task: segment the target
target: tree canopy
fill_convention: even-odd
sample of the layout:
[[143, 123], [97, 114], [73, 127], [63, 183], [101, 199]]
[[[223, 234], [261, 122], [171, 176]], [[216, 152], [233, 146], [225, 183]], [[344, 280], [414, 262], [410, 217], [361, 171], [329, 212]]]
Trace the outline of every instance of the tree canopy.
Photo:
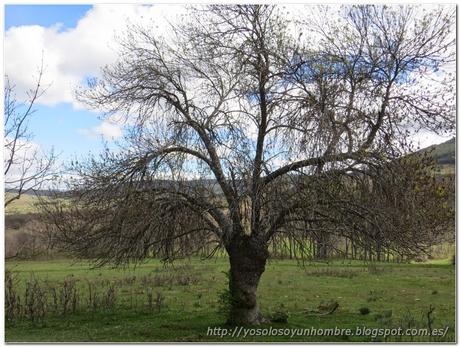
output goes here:
[[[65, 215], [57, 224], [67, 248], [81, 255], [95, 257], [102, 263], [112, 261], [119, 263], [142, 259], [154, 251], [169, 259], [211, 242], [225, 248], [230, 258], [230, 288], [234, 302], [231, 321], [256, 323], [262, 321], [256, 305], [255, 290], [266, 263], [269, 241], [298, 216], [356, 231], [359, 223], [376, 224], [379, 203], [391, 209], [387, 202], [383, 190], [397, 187], [388, 175], [373, 186], [374, 207], [369, 207], [369, 198], [342, 199], [346, 194], [357, 195], [347, 177], [360, 178], [363, 182], [380, 170], [395, 172], [399, 157], [410, 152], [409, 132], [423, 128], [440, 133], [455, 127], [453, 86], [454, 76], [443, 70], [455, 60], [453, 34], [455, 14], [442, 7], [426, 13], [418, 6], [346, 6], [336, 13], [330, 8], [305, 8], [320, 15], [305, 19], [291, 18], [285, 7], [261, 5], [213, 5], [192, 8], [179, 24], [171, 24], [170, 35], [158, 35], [153, 27], [131, 25], [119, 42], [119, 62], [102, 68], [102, 77], [91, 81], [77, 92], [81, 100], [112, 119], [125, 122], [126, 136], [119, 152], [106, 151], [101, 157], [74, 166], [78, 179], [72, 192], [73, 205], [65, 209]], [[396, 218], [392, 228], [386, 228], [384, 239], [391, 239], [405, 224]], [[328, 183], [315, 190], [313, 184], [319, 180]], [[313, 200], [322, 204], [321, 210], [310, 204]]]

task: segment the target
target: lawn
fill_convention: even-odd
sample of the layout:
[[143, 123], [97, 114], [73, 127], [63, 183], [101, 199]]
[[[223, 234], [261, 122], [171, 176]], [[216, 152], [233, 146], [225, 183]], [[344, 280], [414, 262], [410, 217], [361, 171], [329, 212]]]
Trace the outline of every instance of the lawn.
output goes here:
[[[222, 257], [203, 261], [197, 258], [188, 261], [176, 263], [174, 268], [166, 267], [158, 260], [151, 260], [135, 268], [117, 269], [104, 267], [92, 269], [84, 262], [73, 263], [68, 260], [6, 262], [6, 268], [14, 274], [16, 290], [20, 297], [21, 305], [25, 306], [26, 283], [29, 282], [29, 296], [35, 280], [46, 298], [46, 315], [32, 323], [33, 314], [22, 313], [20, 317], [6, 324], [6, 341], [11, 342], [90, 342], [224, 341], [248, 342], [253, 341], [421, 341], [455, 341], [455, 268], [448, 264], [378, 264], [370, 265], [359, 262], [307, 263], [303, 269], [292, 260], [274, 260], [269, 262], [259, 287], [259, 302], [264, 315], [289, 314], [288, 323], [267, 323], [261, 328], [316, 328], [349, 328], [353, 331], [358, 327], [379, 328], [428, 328], [427, 310], [433, 307], [431, 329], [449, 327], [444, 336], [387, 337], [357, 336], [282, 336], [208, 336], [209, 328], [220, 327], [226, 329], [232, 328], [225, 325], [221, 295], [226, 287], [227, 259]], [[330, 315], [319, 315], [312, 312], [321, 302], [336, 300], [340, 307]], [[69, 288], [74, 292], [75, 302], [68, 301]], [[51, 293], [56, 293], [55, 302]]]

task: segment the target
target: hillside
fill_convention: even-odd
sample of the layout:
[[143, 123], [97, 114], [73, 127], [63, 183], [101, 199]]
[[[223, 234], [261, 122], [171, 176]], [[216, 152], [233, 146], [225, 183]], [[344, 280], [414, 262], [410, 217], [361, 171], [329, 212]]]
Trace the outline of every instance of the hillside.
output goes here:
[[453, 138], [443, 143], [435, 145], [430, 146], [426, 148], [420, 150], [419, 153], [429, 153], [436, 161], [439, 166], [439, 173], [446, 174], [455, 174], [455, 162], [456, 140], [454, 136]]
[[[19, 199], [15, 200], [8, 205], [5, 209], [5, 215], [24, 214], [32, 213], [36, 213], [37, 209], [35, 205], [38, 201], [37, 197], [32, 193], [27, 193], [22, 195]], [[8, 199], [11, 193], [6, 191], [5, 195], [5, 199]]]
[[455, 165], [455, 137], [443, 143], [437, 145], [433, 145], [421, 150], [421, 152], [427, 152], [431, 151], [431, 156], [441, 165], [449, 164], [450, 165]]

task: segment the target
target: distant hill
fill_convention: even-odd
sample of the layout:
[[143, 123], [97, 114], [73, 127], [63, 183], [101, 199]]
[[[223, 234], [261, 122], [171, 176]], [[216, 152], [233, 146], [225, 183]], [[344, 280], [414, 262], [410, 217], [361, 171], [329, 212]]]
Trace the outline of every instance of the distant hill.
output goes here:
[[[22, 193], [22, 195], [44, 196], [48, 196], [53, 193], [59, 193], [59, 191], [55, 190], [39, 189], [37, 190], [28, 190]], [[18, 189], [5, 188], [5, 193], [7, 193], [16, 194], [18, 191]]]
[[427, 147], [418, 151], [420, 153], [429, 153], [437, 163], [439, 166], [439, 170], [441, 173], [452, 174], [455, 172], [455, 155], [456, 147], [455, 143], [456, 140], [454, 136], [453, 138], [443, 143]]
[[[15, 200], [11, 203], [5, 208], [5, 215], [26, 214], [37, 213], [37, 209], [35, 205], [38, 201], [37, 197], [31, 194], [23, 194], [19, 199]], [[5, 199], [10, 197], [11, 192], [6, 192]]]
[[421, 150], [420, 152], [426, 152], [431, 151], [431, 156], [436, 160], [438, 164], [445, 165], [443, 164], [455, 165], [455, 137], [441, 144], [433, 145]]

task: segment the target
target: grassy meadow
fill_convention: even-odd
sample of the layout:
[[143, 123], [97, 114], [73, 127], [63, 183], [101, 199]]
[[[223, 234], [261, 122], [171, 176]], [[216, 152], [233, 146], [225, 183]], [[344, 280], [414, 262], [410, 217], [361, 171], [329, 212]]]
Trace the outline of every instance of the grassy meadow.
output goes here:
[[[368, 336], [252, 336], [240, 337], [207, 335], [208, 328], [220, 327], [230, 329], [225, 323], [225, 294], [227, 283], [228, 259], [222, 255], [212, 259], [203, 260], [196, 258], [167, 265], [153, 259], [135, 267], [121, 268], [92, 268], [88, 262], [65, 259], [43, 260], [6, 260], [6, 271], [12, 280], [5, 290], [14, 298], [11, 306], [6, 309], [6, 342], [130, 342], [189, 341], [240, 342], [263, 341], [293, 342], [306, 341], [314, 342], [425, 341], [455, 341], [455, 268], [448, 260], [438, 259], [425, 263], [402, 264], [392, 263], [365, 263], [357, 261], [308, 262], [302, 267], [294, 260], [270, 260], [261, 281], [258, 293], [259, 303], [264, 314], [273, 317], [288, 317], [287, 322], [267, 323], [261, 328], [351, 328], [361, 327], [376, 328], [449, 328], [443, 337], [411, 336], [372, 337]], [[25, 195], [9, 205], [5, 212], [7, 216], [23, 216], [36, 212], [34, 205], [37, 197]], [[338, 302], [339, 308], [329, 315], [315, 312], [319, 305], [332, 300]], [[448, 257], [455, 251], [452, 244], [439, 245], [434, 251], [441, 257]], [[26, 224], [15, 229], [7, 229], [7, 236], [28, 229]], [[430, 308], [434, 308], [429, 320], [427, 314]]]
[[[261, 327], [286, 328], [343, 328], [368, 327], [375, 328], [414, 327], [449, 328], [444, 337], [415, 336], [393, 337], [349, 336], [270, 336], [224, 337], [207, 335], [208, 327], [226, 327], [221, 296], [226, 287], [227, 258], [220, 257], [206, 260], [196, 258], [165, 267], [159, 260], [150, 260], [135, 268], [91, 268], [88, 263], [65, 260], [39, 261], [7, 261], [6, 268], [13, 276], [14, 291], [22, 308], [16, 319], [6, 323], [6, 341], [11, 342], [97, 342], [222, 341], [250, 342], [255, 341], [341, 341], [348, 342], [381, 341], [455, 341], [455, 268], [447, 262], [408, 264], [366, 264], [359, 262], [307, 263], [302, 268], [293, 260], [273, 260], [269, 262], [259, 287], [259, 303], [264, 314], [274, 316], [288, 314], [288, 323], [270, 323]], [[330, 300], [336, 300], [340, 305], [334, 313], [324, 315], [311, 313], [319, 305]], [[430, 307], [434, 309], [429, 323], [427, 313]]]
[[[20, 214], [31, 213], [38, 213], [37, 208], [35, 204], [38, 202], [38, 198], [34, 195], [30, 194], [23, 194], [20, 198], [12, 201], [5, 209], [5, 214], [8, 215]], [[9, 199], [14, 195], [11, 193], [5, 193], [5, 200]]]

